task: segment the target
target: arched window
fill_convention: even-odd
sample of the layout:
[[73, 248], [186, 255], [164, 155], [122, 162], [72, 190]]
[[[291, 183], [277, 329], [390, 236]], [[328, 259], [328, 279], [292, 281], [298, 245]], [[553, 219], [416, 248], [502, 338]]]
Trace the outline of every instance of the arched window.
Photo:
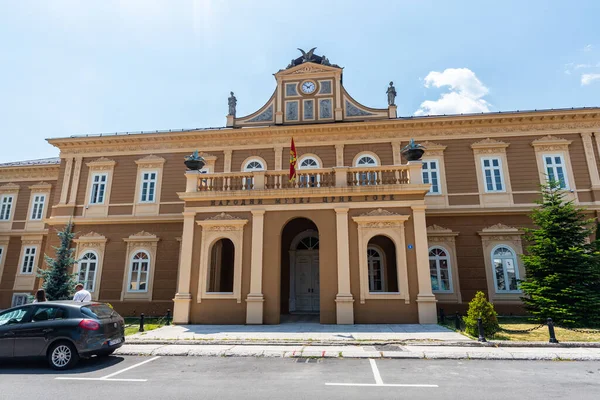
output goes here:
[[492, 251], [492, 263], [494, 271], [494, 280], [497, 292], [519, 292], [518, 284], [519, 276], [516, 257], [514, 251], [507, 246], [501, 245], [496, 247]]
[[318, 160], [314, 157], [310, 156], [306, 156], [306, 157], [301, 158], [299, 165], [299, 169], [316, 169], [320, 168], [320, 164]]
[[[264, 171], [265, 169], [263, 162], [257, 159], [251, 159], [246, 162], [243, 170], [246, 172]], [[250, 189], [254, 189], [254, 177], [250, 178], [242, 178], [242, 190]]]
[[[312, 174], [313, 173], [304, 174], [300, 173], [299, 182], [301, 187], [320, 187], [321, 178], [320, 174], [316, 173]], [[298, 164], [298, 170], [317, 169], [321, 167], [319, 161], [315, 157], [309, 156], [303, 156]]]
[[265, 170], [263, 163], [259, 160], [255, 159], [252, 159], [248, 161], [244, 167], [244, 171], [248, 172], [251, 171], [261, 171]]
[[[377, 185], [377, 172], [370, 172], [364, 171], [356, 174], [356, 178], [358, 182], [358, 185]], [[373, 156], [369, 155], [363, 155], [357, 158], [354, 166], [359, 167], [374, 167], [378, 165], [377, 160]]]
[[296, 250], [318, 250], [319, 248], [319, 240], [318, 236], [314, 235], [316, 236], [309, 236], [302, 239], [298, 244], [296, 248]]
[[211, 249], [208, 276], [208, 283], [207, 292], [218, 293], [233, 293], [234, 279], [234, 271], [235, 249], [233, 242], [229, 239], [223, 238], [214, 243]]
[[148, 253], [144, 251], [138, 251], [133, 256], [131, 260], [128, 288], [128, 292], [146, 292], [148, 289], [148, 284], [150, 264], [150, 257]]
[[89, 251], [86, 252], [78, 263], [79, 267], [78, 276], [77, 278], [79, 283], [83, 284], [85, 289], [93, 293], [95, 286], [95, 279], [97, 270], [98, 262], [98, 258], [95, 252]]
[[452, 285], [450, 263], [449, 253], [444, 248], [438, 247], [432, 247], [429, 251], [429, 256], [430, 274], [432, 289], [435, 292], [453, 292]]
[[368, 269], [369, 283], [369, 292], [385, 292], [385, 264], [384, 258], [382, 252], [378, 248], [373, 246], [369, 246], [367, 250]]

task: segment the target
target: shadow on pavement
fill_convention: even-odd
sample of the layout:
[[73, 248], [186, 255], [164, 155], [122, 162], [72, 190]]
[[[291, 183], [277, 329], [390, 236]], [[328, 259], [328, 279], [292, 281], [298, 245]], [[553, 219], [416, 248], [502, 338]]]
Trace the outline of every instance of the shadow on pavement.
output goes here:
[[19, 374], [48, 374], [63, 375], [87, 373], [98, 371], [112, 367], [124, 361], [124, 358], [120, 356], [110, 356], [108, 357], [94, 357], [86, 359], [81, 359], [74, 368], [64, 371], [59, 371], [51, 369], [48, 364], [44, 359], [21, 359], [17, 360], [11, 359], [4, 359], [0, 360], [0, 375]]

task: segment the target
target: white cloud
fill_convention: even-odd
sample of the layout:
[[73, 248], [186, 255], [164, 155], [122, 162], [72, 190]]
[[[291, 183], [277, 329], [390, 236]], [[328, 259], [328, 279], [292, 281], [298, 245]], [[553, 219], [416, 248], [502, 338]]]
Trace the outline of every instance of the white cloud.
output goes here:
[[477, 77], [474, 72], [467, 68], [448, 68], [442, 72], [432, 71], [425, 77], [425, 82], [424, 86], [427, 88], [434, 87], [438, 88], [448, 86], [450, 91], [442, 94], [438, 100], [427, 100], [422, 103], [419, 109], [413, 114], [418, 115], [429, 115], [452, 114], [468, 113], [489, 112], [490, 104], [483, 98], [489, 91]]
[[595, 81], [600, 81], [600, 73], [592, 73], [588, 74], [583, 74], [581, 77], [581, 84], [582, 86], [591, 84], [592, 83]]
[[591, 64], [578, 64], [573, 68], [577, 69], [586, 68], [590, 68], [592, 67]]
[[587, 44], [589, 45], [584, 46], [583, 51], [588, 52], [592, 51], [593, 47], [593, 45], [591, 44]]

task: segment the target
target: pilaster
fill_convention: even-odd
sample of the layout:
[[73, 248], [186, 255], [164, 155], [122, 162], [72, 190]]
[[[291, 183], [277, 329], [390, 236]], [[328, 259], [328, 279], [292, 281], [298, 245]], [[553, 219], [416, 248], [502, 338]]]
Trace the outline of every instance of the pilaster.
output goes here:
[[336, 305], [336, 312], [337, 324], [354, 324], [354, 311], [353, 306], [354, 300], [350, 288], [350, 268], [349, 243], [348, 208], [336, 208], [337, 248], [337, 264], [338, 286], [338, 292], [335, 299]]
[[335, 145], [336, 153], [336, 166], [339, 167], [343, 167], [344, 165], [344, 144], [337, 144]]
[[224, 173], [228, 173], [231, 172], [231, 166], [232, 154], [232, 150], [224, 150]]
[[250, 291], [246, 299], [247, 305], [247, 311], [246, 324], [263, 324], [263, 309], [264, 297], [262, 291], [263, 255], [264, 218], [265, 210], [252, 210], [252, 241]]
[[401, 149], [401, 142], [399, 141], [394, 141], [390, 144], [392, 144], [393, 154], [393, 164], [396, 165], [401, 165], [401, 153], [400, 155]]
[[184, 220], [183, 231], [181, 246], [181, 254], [179, 268], [179, 275], [177, 285], [177, 292], [174, 299], [173, 322], [179, 324], [185, 324], [189, 323], [191, 303], [192, 297], [190, 291], [193, 248], [195, 221], [195, 212], [183, 211]]
[[61, 194], [59, 204], [66, 204], [68, 199], [67, 200], [69, 186], [73, 164], [73, 158], [71, 157], [66, 159], [66, 163], [62, 186], [61, 190]]
[[83, 158], [78, 156], [75, 160], [75, 165], [73, 169], [73, 175], [70, 194], [69, 201], [69, 205], [76, 205], [76, 198], [78, 189]]
[[[595, 156], [593, 147], [592, 134], [589, 132], [582, 132], [581, 135], [584, 147], [585, 155], [591, 182], [591, 188], [595, 190], [600, 189], [600, 177]], [[597, 145], [598, 143], [598, 137], [596, 137]]]
[[282, 159], [283, 151], [283, 147], [281, 146], [277, 146], [274, 148], [275, 154], [275, 170], [282, 170], [282, 163], [283, 163]]
[[418, 293], [417, 297], [419, 324], [433, 324], [437, 323], [437, 318], [436, 299], [432, 292], [429, 268], [429, 258], [427, 232], [425, 213], [426, 205], [417, 205], [411, 207], [413, 212], [413, 219], [415, 239], [415, 249], [417, 265]]

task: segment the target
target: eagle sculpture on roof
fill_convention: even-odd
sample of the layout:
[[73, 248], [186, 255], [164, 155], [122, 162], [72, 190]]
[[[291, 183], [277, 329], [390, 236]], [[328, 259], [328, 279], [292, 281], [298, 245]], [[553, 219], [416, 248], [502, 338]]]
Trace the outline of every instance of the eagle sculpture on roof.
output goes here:
[[297, 49], [302, 53], [303, 61], [304, 62], [309, 62], [313, 60], [313, 54], [316, 47], [313, 48], [307, 52], [299, 48]]

